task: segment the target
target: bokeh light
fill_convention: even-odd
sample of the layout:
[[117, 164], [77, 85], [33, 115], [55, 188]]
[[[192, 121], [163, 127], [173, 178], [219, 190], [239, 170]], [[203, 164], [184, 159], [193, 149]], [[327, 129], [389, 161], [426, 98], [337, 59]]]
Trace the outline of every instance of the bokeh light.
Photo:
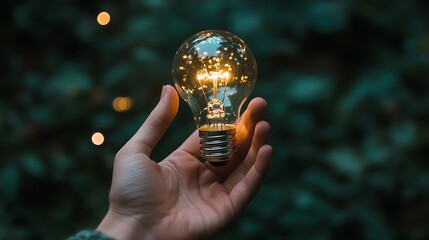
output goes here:
[[91, 139], [93, 144], [98, 146], [99, 145], [103, 144], [104, 140], [104, 136], [103, 134], [99, 132], [95, 132], [92, 136], [92, 138]]
[[130, 97], [117, 97], [113, 100], [112, 104], [113, 108], [116, 112], [121, 112], [131, 110], [134, 104], [134, 103], [133, 99]]
[[100, 12], [97, 17], [97, 22], [101, 25], [107, 25], [110, 21], [110, 14], [106, 12], [102, 11], [104, 12]]

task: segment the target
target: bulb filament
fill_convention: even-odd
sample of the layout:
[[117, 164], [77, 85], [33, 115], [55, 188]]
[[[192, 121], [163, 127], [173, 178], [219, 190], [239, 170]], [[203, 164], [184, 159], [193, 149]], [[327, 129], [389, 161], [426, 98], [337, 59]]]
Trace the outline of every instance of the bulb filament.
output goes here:
[[[222, 70], [213, 71], [209, 71], [205, 68], [197, 72], [197, 78], [200, 84], [202, 90], [207, 102], [207, 117], [208, 125], [213, 127], [217, 130], [223, 130], [225, 127], [225, 119], [224, 102], [228, 81], [230, 77], [230, 72]], [[203, 88], [207, 88], [203, 83], [205, 82], [211, 82], [213, 85], [213, 97], [211, 100], [207, 99], [206, 94]], [[218, 99], [218, 87], [223, 85], [224, 89], [222, 101]]]

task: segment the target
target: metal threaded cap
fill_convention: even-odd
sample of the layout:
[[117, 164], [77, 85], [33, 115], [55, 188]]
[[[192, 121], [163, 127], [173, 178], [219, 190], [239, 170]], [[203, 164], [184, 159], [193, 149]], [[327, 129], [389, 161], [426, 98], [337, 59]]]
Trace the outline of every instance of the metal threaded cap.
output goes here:
[[199, 135], [201, 139], [200, 142], [201, 146], [200, 148], [201, 156], [213, 166], [224, 166], [236, 151], [235, 141], [235, 137], [236, 129], [228, 129], [230, 130], [212, 131], [208, 131], [200, 130]]

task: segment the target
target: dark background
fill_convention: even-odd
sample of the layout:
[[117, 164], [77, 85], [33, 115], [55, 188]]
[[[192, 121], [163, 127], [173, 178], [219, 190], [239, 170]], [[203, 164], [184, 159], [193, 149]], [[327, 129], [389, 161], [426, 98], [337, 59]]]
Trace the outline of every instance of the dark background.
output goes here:
[[[45, 0], [41, 1], [3, 1], [0, 5], [0, 77], [0, 239], [61, 239], [83, 228], [95, 228], [106, 212], [113, 158], [117, 150], [131, 137], [158, 101], [162, 85], [172, 84], [171, 67], [175, 51], [186, 38], [199, 31], [207, 29], [224, 29], [236, 34], [246, 41], [253, 51], [258, 63], [258, 80], [252, 96], [263, 96], [268, 102], [267, 120], [272, 124], [271, 143], [274, 148], [272, 169], [257, 196], [238, 221], [220, 234], [221, 239], [429, 239], [429, 1], [393, 0], [332, 1], [230, 0], [204, 1], [131, 0], [127, 1]], [[178, 116], [153, 156], [160, 160], [179, 145], [195, 128], [190, 110], [182, 100]], [[132, 97], [134, 104], [130, 111], [115, 112], [111, 103], [118, 96]], [[112, 19], [108, 25], [100, 26], [95, 19], [100, 11], [108, 11]], [[91, 136], [96, 131], [102, 132], [107, 140], [100, 147], [91, 143]]]

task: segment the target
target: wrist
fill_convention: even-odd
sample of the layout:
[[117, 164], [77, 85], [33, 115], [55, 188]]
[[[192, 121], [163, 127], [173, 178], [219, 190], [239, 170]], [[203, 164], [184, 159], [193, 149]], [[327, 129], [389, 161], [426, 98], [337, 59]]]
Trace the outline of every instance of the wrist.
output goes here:
[[113, 211], [109, 210], [105, 217], [104, 217], [102, 221], [97, 228], [97, 231], [101, 232], [106, 235], [118, 240], [139, 239], [139, 240], [154, 239], [154, 236], [137, 220], [131, 217], [122, 215]]

